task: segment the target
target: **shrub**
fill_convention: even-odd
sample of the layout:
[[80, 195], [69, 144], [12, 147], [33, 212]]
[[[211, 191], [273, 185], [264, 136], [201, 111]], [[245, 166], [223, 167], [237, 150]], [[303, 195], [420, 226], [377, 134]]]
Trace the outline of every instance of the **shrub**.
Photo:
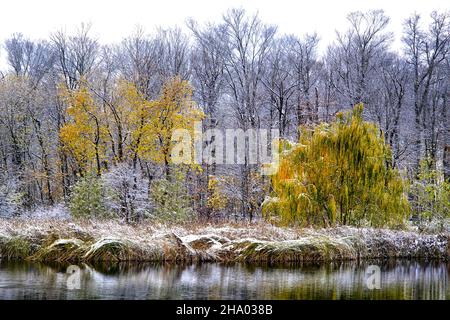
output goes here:
[[149, 214], [150, 208], [150, 203], [148, 197], [148, 179], [143, 176], [139, 171], [124, 163], [122, 163], [113, 168], [101, 178], [105, 189], [106, 203], [107, 209], [123, 219], [127, 222], [138, 220]]
[[151, 199], [153, 200], [154, 210], [154, 216], [165, 221], [175, 221], [186, 220], [192, 217], [194, 212], [191, 205], [191, 200], [187, 190], [183, 183], [185, 175], [178, 172], [176, 173], [172, 173], [169, 179], [160, 179], [153, 182], [151, 189]]
[[450, 182], [443, 179], [443, 177], [435, 170], [430, 168], [428, 164], [430, 162], [425, 160], [421, 162], [418, 177], [418, 179], [412, 182], [410, 191], [412, 208], [412, 215], [416, 218], [418, 218], [420, 227], [424, 229], [432, 229], [439, 232], [444, 230], [448, 218], [450, 218]]
[[101, 181], [97, 175], [89, 174], [81, 178], [74, 186], [73, 185], [69, 206], [72, 216], [77, 218], [84, 217], [105, 217], [107, 214], [104, 202], [104, 194]]

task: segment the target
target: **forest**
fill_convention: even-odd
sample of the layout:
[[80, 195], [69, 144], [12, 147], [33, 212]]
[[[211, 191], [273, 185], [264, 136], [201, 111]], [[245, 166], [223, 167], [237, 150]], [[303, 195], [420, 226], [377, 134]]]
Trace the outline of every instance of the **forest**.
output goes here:
[[[281, 225], [330, 227], [341, 226], [401, 228], [411, 222], [421, 230], [441, 231], [449, 226], [450, 208], [450, 12], [433, 12], [426, 18], [414, 13], [404, 18], [401, 50], [393, 50], [394, 35], [388, 31], [389, 17], [381, 10], [349, 13], [346, 28], [336, 31], [335, 41], [324, 51], [319, 50], [320, 35], [299, 29], [297, 34], [283, 34], [255, 14], [239, 9], [229, 9], [218, 22], [201, 24], [190, 18], [183, 29], [178, 27], [148, 31], [139, 27], [119, 43], [105, 44], [93, 36], [89, 24], [81, 24], [75, 33], [60, 31], [50, 32], [47, 39], [37, 40], [22, 34], [13, 34], [5, 40], [2, 51], [8, 63], [0, 73], [0, 217], [97, 219], [135, 225], [148, 221], [167, 223], [215, 222], [269, 223]], [[261, 175], [261, 163], [251, 163], [244, 147], [241, 163], [227, 164], [204, 161], [200, 163], [173, 163], [174, 130], [181, 129], [191, 132], [199, 121], [203, 130], [249, 129], [278, 129], [280, 164], [275, 175]], [[212, 156], [222, 152], [213, 147], [216, 137], [207, 136], [201, 143], [212, 150]]]

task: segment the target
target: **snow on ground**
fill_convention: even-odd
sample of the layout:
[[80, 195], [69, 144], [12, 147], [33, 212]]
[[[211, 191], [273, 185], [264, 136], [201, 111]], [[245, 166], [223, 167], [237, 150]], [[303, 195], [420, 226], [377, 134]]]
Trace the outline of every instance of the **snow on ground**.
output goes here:
[[[193, 223], [177, 225], [170, 225], [148, 222], [132, 225], [113, 220], [73, 220], [69, 218], [60, 219], [62, 209], [58, 209], [57, 219], [51, 214], [41, 215], [37, 212], [31, 216], [5, 219], [0, 219], [0, 254], [11, 239], [24, 239], [32, 244], [31, 248], [38, 251], [60, 239], [80, 239], [84, 243], [79, 252], [81, 258], [90, 256], [87, 252], [93, 248], [111, 250], [111, 254], [101, 255], [110, 258], [117, 254], [120, 259], [131, 258], [141, 260], [188, 260], [270, 262], [327, 260], [341, 260], [363, 258], [411, 257], [434, 258], [447, 258], [449, 252], [449, 234], [421, 234], [417, 232], [367, 228], [339, 227], [324, 229], [277, 227], [264, 222], [252, 223]], [[114, 239], [115, 248], [107, 248], [110, 243], [106, 239]], [[117, 252], [117, 245], [121, 248]]]

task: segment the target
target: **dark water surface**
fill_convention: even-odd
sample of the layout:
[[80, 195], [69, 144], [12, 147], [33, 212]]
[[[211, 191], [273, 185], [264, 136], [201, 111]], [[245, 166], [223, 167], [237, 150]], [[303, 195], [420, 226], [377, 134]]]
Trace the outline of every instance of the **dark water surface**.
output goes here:
[[[67, 274], [67, 266], [58, 265], [54, 266], [21, 262], [0, 262], [0, 299], [450, 299], [450, 264], [443, 262], [430, 262], [402, 260], [384, 262], [376, 261], [367, 262], [323, 263], [315, 265], [264, 266], [208, 264], [188, 265], [147, 264], [141, 265], [100, 265], [96, 266], [80, 265], [79, 273]], [[380, 289], [369, 289], [367, 285], [369, 274], [366, 274], [368, 265], [378, 265], [381, 271], [380, 282]], [[369, 283], [376, 286], [376, 280]]]

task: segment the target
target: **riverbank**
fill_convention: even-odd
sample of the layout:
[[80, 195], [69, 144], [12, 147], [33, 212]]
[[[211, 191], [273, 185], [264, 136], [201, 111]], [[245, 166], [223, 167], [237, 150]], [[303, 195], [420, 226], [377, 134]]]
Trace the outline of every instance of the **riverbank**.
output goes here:
[[325, 229], [305, 229], [276, 227], [265, 223], [247, 224], [243, 223], [191, 224], [172, 226], [149, 223], [144, 223], [134, 226], [123, 224], [116, 221], [74, 221], [47, 219], [31, 220], [16, 218], [12, 219], [0, 219], [0, 257], [5, 260], [27, 260], [45, 262], [67, 262], [134, 261], [198, 262], [202, 261], [217, 262], [266, 262], [273, 263], [296, 262], [335, 261], [363, 259], [402, 258], [437, 259], [447, 260], [450, 256], [450, 238], [448, 234], [432, 235], [413, 232], [365, 228], [341, 227]]

